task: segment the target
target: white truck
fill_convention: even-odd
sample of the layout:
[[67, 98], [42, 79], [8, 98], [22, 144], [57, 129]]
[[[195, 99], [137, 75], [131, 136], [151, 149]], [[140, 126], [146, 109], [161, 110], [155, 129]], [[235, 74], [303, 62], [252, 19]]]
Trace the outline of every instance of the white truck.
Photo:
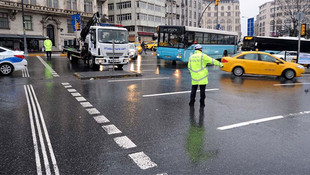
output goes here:
[[107, 24], [100, 24], [99, 13], [95, 13], [91, 20], [87, 24], [83, 29], [80, 34], [79, 45], [74, 47], [66, 47], [62, 50], [67, 53], [67, 57], [68, 57], [70, 61], [75, 61], [79, 59], [83, 59], [86, 64], [91, 68], [98, 71], [100, 65], [117, 65], [118, 69], [122, 69], [123, 65], [128, 64], [129, 58], [129, 52], [128, 33], [127, 29], [119, 26], [114, 26]]

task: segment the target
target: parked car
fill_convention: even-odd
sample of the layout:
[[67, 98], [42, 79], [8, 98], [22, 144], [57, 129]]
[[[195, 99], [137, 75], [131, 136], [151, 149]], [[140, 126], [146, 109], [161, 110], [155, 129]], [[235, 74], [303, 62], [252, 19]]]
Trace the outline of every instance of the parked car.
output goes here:
[[8, 49], [4, 47], [0, 47], [0, 73], [4, 75], [9, 75], [14, 71], [22, 70], [26, 68], [27, 64], [27, 61], [25, 60], [24, 53], [23, 51], [15, 51]]
[[276, 54], [272, 54], [275, 56], [283, 60], [290, 62], [297, 56], [297, 52], [295, 51], [282, 51]]
[[142, 52], [142, 48], [140, 43], [138, 42], [134, 42], [135, 45], [139, 54], [140, 53]]
[[224, 66], [220, 69], [227, 72], [232, 72], [236, 76], [241, 76], [244, 74], [271, 75], [274, 76], [282, 76], [287, 79], [292, 79], [295, 77], [299, 77], [303, 75], [301, 74], [306, 72], [304, 66], [291, 62], [287, 62], [268, 53], [255, 51], [250, 52], [246, 52], [238, 53], [230, 57], [223, 57], [221, 61]]
[[129, 43], [129, 58], [133, 59], [137, 59], [138, 54], [137, 47], [136, 49], [135, 44], [131, 43]]

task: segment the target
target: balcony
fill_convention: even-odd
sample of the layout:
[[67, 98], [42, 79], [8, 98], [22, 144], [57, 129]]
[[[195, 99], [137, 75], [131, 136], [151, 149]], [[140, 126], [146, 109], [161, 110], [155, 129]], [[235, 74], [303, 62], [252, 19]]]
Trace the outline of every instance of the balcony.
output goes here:
[[[92, 17], [93, 15], [93, 13], [89, 13], [80, 11], [75, 11], [71, 10], [54, 8], [45, 6], [34, 5], [30, 4], [24, 4], [24, 8], [25, 12], [30, 12], [43, 14], [56, 15], [67, 15], [76, 14], [78, 13], [82, 15], [80, 16], [87, 17]], [[0, 1], [0, 4], [1, 8], [15, 10], [20, 9], [21, 11], [22, 7], [22, 4], [18, 2], [2, 1]]]

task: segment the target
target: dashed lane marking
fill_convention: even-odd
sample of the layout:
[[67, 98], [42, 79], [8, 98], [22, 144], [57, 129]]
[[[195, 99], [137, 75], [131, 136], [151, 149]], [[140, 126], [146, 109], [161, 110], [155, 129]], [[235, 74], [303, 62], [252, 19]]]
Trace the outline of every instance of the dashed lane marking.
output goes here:
[[70, 92], [78, 92], [74, 89], [67, 89], [69, 93]]
[[126, 136], [120, 136], [122, 137], [118, 137], [114, 138], [114, 141], [121, 147], [125, 149], [133, 148], [137, 146]]
[[[162, 93], [156, 94], [143, 95], [143, 97], [151, 97], [160, 96], [173, 95], [180, 94], [191, 93], [191, 91], [181, 91], [179, 92]], [[214, 89], [208, 89], [204, 90], [207, 92], [208, 91], [217, 91], [220, 89], [216, 88]], [[200, 90], [196, 91], [199, 92], [200, 92]]]
[[68, 82], [64, 82], [66, 83], [60, 83], [65, 86], [70, 85]]
[[306, 111], [302, 112], [296, 113], [291, 113], [286, 115], [282, 115], [276, 116], [265, 118], [254, 120], [238, 123], [230, 125], [219, 127], [216, 129], [221, 130], [227, 130], [241, 127], [246, 126], [253, 124], [263, 123], [264, 122], [276, 120], [285, 118], [294, 116], [294, 117], [307, 114], [310, 114], [310, 111]]
[[129, 156], [140, 168], [144, 170], [147, 169], [154, 167], [158, 166], [157, 165], [156, 163], [152, 162], [150, 158], [143, 152], [139, 152], [137, 153], [129, 154]]
[[86, 109], [89, 114], [91, 115], [100, 114], [100, 112], [95, 108], [89, 108], [87, 109]]
[[72, 96], [77, 97], [82, 95], [79, 93], [71, 93]]
[[101, 115], [99, 116], [95, 116], [94, 119], [95, 119], [97, 123], [101, 124], [110, 122], [105, 116]]
[[63, 87], [67, 88], [72, 88], [72, 86], [70, 85], [66, 86]]
[[85, 108], [89, 107], [93, 107], [93, 105], [91, 103], [87, 102], [81, 102], [80, 104]]
[[101, 127], [107, 132], [108, 136], [109, 135], [122, 133], [116, 126], [112, 124], [113, 125], [107, 125]]
[[79, 102], [85, 101], [87, 100], [83, 97], [76, 97], [76, 100]]

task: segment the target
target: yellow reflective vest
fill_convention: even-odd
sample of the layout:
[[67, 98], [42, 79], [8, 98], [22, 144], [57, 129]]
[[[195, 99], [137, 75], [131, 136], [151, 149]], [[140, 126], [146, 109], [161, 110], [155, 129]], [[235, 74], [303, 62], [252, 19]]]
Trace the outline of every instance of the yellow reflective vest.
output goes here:
[[208, 84], [208, 71], [206, 67], [207, 64], [213, 64], [217, 66], [222, 66], [222, 63], [212, 58], [198, 50], [196, 50], [194, 54], [190, 56], [188, 63], [188, 68], [191, 74], [192, 81], [192, 85], [204, 85]]
[[52, 51], [52, 44], [51, 40], [47, 39], [44, 41], [45, 52], [46, 51]]

